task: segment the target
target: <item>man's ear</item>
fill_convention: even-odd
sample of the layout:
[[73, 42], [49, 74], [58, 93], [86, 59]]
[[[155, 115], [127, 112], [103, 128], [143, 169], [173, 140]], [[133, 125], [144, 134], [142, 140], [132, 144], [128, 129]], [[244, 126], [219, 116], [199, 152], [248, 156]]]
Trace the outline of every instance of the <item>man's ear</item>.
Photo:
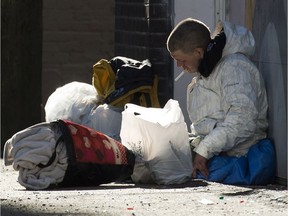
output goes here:
[[198, 55], [200, 59], [203, 59], [204, 57], [204, 49], [202, 48], [195, 48], [195, 51], [197, 55]]

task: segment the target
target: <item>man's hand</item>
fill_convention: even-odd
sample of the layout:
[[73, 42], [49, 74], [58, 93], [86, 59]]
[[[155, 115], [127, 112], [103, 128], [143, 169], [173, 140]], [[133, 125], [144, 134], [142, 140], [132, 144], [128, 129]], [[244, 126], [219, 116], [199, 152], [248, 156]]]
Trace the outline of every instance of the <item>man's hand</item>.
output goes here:
[[197, 175], [197, 171], [200, 171], [205, 178], [207, 179], [209, 174], [209, 172], [207, 166], [207, 159], [204, 157], [198, 154], [196, 154], [193, 164], [193, 167], [192, 178], [196, 178]]

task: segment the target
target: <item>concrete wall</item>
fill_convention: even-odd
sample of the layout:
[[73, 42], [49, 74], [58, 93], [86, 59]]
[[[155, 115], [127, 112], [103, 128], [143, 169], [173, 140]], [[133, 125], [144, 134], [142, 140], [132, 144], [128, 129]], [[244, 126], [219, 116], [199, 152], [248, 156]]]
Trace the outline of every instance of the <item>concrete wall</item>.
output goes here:
[[274, 142], [276, 149], [278, 167], [277, 170], [277, 175], [280, 180], [287, 181], [287, 102], [287, 0], [264, 1], [258, 0], [256, 3], [254, 11], [253, 32], [256, 42], [256, 51], [254, 59], [265, 80], [268, 95], [269, 109], [268, 118], [269, 116], [269, 128], [268, 135]]
[[[42, 70], [42, 106], [44, 107], [48, 97], [56, 88], [72, 81], [79, 81], [88, 83], [92, 83], [92, 65], [102, 58], [107, 59], [114, 57], [114, 41], [115, 11], [115, 5], [114, 0], [43, 0], [43, 37]], [[44, 114], [42, 109], [42, 119]]]

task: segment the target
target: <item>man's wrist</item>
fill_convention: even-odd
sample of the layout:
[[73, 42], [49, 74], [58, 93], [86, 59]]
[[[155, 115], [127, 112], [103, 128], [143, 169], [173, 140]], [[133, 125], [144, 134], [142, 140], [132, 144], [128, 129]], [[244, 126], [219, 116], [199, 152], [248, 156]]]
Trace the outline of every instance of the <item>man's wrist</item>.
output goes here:
[[203, 157], [204, 157], [208, 160], [209, 159], [214, 156], [212, 155], [214, 154], [209, 153], [209, 151], [207, 147], [201, 143], [196, 147], [194, 148], [194, 152], [195, 152]]

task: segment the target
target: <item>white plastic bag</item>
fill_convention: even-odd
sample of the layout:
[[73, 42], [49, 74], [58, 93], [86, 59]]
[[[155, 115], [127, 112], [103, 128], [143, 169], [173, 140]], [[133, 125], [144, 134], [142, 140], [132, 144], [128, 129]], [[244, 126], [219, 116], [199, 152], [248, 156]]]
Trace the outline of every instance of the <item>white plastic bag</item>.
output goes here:
[[123, 110], [122, 106], [120, 108], [112, 106], [107, 104], [103, 104], [93, 108], [88, 116], [89, 120], [87, 123], [90, 127], [97, 131], [107, 135], [112, 138], [118, 141], [120, 141], [120, 132], [122, 117], [121, 113]]
[[65, 119], [88, 127], [105, 134], [116, 140], [120, 141], [121, 114], [124, 108], [119, 108], [104, 104], [99, 105], [96, 103], [102, 101], [96, 90], [94, 86], [90, 84], [79, 82], [74, 81], [56, 89], [49, 97], [45, 106], [45, 118], [46, 122], [50, 122], [59, 119]]
[[80, 124], [84, 124], [89, 121], [88, 117], [92, 108], [96, 105], [96, 101], [99, 99], [96, 90], [94, 86], [86, 83], [78, 82], [74, 81], [56, 89], [49, 97], [46, 103], [45, 108], [45, 118], [46, 122], [53, 121], [59, 119], [66, 119]]
[[148, 108], [142, 107], [132, 104], [126, 104], [125, 109], [122, 113], [122, 121], [120, 135], [122, 144], [135, 153], [137, 157], [133, 175], [131, 176], [133, 181], [137, 183], [146, 183], [152, 179], [158, 184], [162, 184], [166, 185], [183, 183], [187, 181], [191, 178], [192, 170], [192, 157], [188, 139], [188, 133], [186, 124], [181, 110], [178, 101], [170, 99], [163, 108]]

